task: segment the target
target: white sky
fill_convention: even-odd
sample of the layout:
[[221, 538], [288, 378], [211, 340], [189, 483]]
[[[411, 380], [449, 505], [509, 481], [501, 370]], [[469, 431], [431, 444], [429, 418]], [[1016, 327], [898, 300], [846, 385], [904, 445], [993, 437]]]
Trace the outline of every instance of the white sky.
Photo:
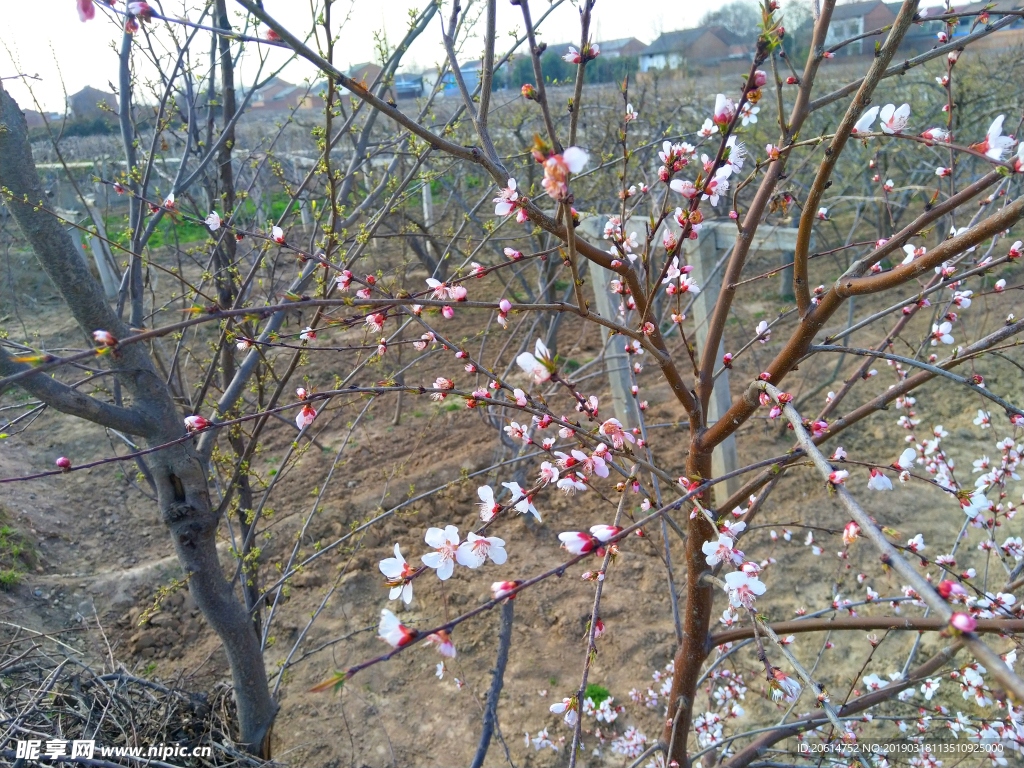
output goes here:
[[[4, 85], [24, 109], [35, 108], [25, 83], [29, 82], [38, 101], [48, 111], [63, 111], [64, 93], [72, 94], [87, 85], [110, 91], [109, 83], [117, 83], [117, 47], [120, 39], [120, 25], [99, 7], [94, 21], [80, 23], [73, 0], [0, 0], [2, 24], [0, 28], [0, 77], [4, 77]], [[704, 12], [723, 6], [728, 0], [599, 0], [595, 6], [593, 40], [633, 36], [650, 43], [662, 32], [695, 25]], [[392, 45], [406, 32], [409, 9], [423, 6], [415, 0], [336, 0], [333, 12], [335, 19], [351, 16], [339, 33], [338, 62], [343, 68], [374, 59], [374, 31], [385, 30]], [[439, 15], [435, 15], [428, 29], [406, 55], [404, 70], [424, 70], [442, 59]], [[263, 0], [266, 10], [296, 34], [310, 29], [310, 4], [320, 0]], [[542, 38], [553, 44], [575, 39], [579, 36], [578, 11], [568, 0], [544, 22]], [[508, 32], [521, 28], [521, 11], [506, 0], [497, 0], [499, 40], [508, 42]], [[149, 0], [168, 15], [198, 19], [203, 0]], [[293, 83], [316, 75], [312, 66], [299, 62], [289, 66], [282, 75]], [[242, 62], [241, 82], [247, 84], [255, 74], [254, 56]], [[205, 63], [210, 37], [202, 32], [200, 40], [197, 63]], [[549, 7], [547, 0], [533, 0], [530, 5], [535, 20]], [[271, 48], [269, 63], [280, 65], [287, 55]], [[38, 75], [42, 80], [22, 81], [7, 79], [16, 74]], [[471, 45], [462, 52], [467, 60], [479, 52], [479, 45]], [[233, 0], [228, 2], [229, 14], [240, 8]], [[477, 13], [480, 1], [470, 7], [470, 13]], [[443, 11], [446, 20], [450, 2], [446, 0]], [[124, 9], [124, 0], [119, 0], [117, 6]], [[48, 6], [41, 14], [40, 3]]]
[[[26, 86], [6, 78], [16, 74], [40, 75], [41, 81], [29, 81], [37, 98], [45, 110], [62, 111], [65, 92], [74, 93], [87, 85], [109, 91], [108, 82], [117, 83], [117, 57], [115, 47], [120, 41], [119, 28], [100, 7], [94, 20], [81, 24], [73, 0], [0, 0], [3, 23], [0, 27], [0, 76], [5, 77], [4, 85], [24, 109], [34, 108]], [[686, 3], [687, 14], [679, 14], [680, 4], [663, 0], [598, 0], [595, 9], [594, 40], [633, 36], [650, 43], [660, 32], [693, 25], [706, 10], [718, 8], [728, 0], [697, 0]], [[332, 13], [336, 19], [350, 13], [350, 20], [340, 31], [338, 59], [343, 68], [373, 59], [374, 31], [385, 29], [390, 43], [399, 41], [407, 29], [408, 10], [424, 5], [413, 0], [337, 0]], [[404, 69], [420, 71], [443, 59], [438, 14], [406, 56]], [[573, 39], [579, 36], [578, 11], [567, 1], [541, 26], [542, 38], [554, 43]], [[264, 0], [264, 8], [294, 32], [309, 30], [310, 0]], [[497, 0], [499, 40], [508, 41], [507, 32], [521, 27], [521, 11], [506, 0]], [[189, 19], [198, 19], [199, 0], [162, 0], [166, 15], [181, 15], [185, 7]], [[290, 66], [282, 76], [295, 83], [315, 74], [311, 66], [299, 63]], [[530, 6], [535, 20], [549, 7], [547, 0], [533, 0]], [[251, 62], [243, 65], [242, 80], [248, 82], [255, 70]], [[202, 56], [208, 51], [209, 36], [202, 32]], [[284, 61], [284, 55], [273, 50], [269, 63]], [[479, 52], [476, 45], [464, 50], [466, 59]], [[232, 1], [228, 3], [229, 12], [242, 8]], [[41, 15], [40, 2], [49, 7]], [[445, 20], [451, 5], [445, 2]]]

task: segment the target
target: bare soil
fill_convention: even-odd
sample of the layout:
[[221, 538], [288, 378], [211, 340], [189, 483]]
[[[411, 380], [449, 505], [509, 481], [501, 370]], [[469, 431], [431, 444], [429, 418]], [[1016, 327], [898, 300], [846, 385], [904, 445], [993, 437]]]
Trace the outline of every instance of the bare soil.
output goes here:
[[[553, 490], [536, 501], [544, 521], [507, 520], [496, 533], [508, 541], [509, 563], [473, 572], [460, 568], [449, 582], [418, 578], [411, 609], [389, 602], [377, 564], [397, 542], [415, 565], [427, 526], [454, 524], [464, 533], [476, 522], [476, 486], [496, 478], [461, 480], [461, 475], [488, 467], [498, 459], [497, 440], [475, 412], [406, 397], [401, 423], [393, 425], [394, 402], [380, 403], [348, 434], [364, 400], [330, 413], [312, 445], [277, 483], [262, 558], [262, 584], [274, 582], [315, 502], [315, 492], [344, 444], [339, 474], [322, 499], [322, 508], [300, 537], [304, 556], [412, 494], [450, 483], [444, 491], [408, 507], [320, 559], [288, 583], [274, 617], [266, 666], [273, 674], [301, 637], [295, 657], [310, 656], [289, 669], [277, 695], [282, 707], [274, 729], [274, 757], [294, 766], [467, 766], [474, 752], [497, 641], [497, 611], [468, 622], [453, 634], [459, 652], [440, 681], [434, 675], [439, 656], [428, 647], [417, 647], [354, 677], [340, 695], [308, 691], [332, 672], [383, 652], [374, 630], [381, 608], [388, 606], [411, 626], [427, 627], [487, 600], [491, 581], [537, 574], [564, 559], [556, 534], [610, 520], [616, 499], [612, 484], [569, 501]], [[223, 650], [185, 591], [174, 591], [154, 610], [158, 592], [182, 576], [155, 507], [134, 482], [134, 466], [120, 462], [41, 481], [5, 484], [0, 497], [13, 525], [29, 537], [37, 551], [37, 564], [12, 591], [0, 594], [0, 626], [8, 634], [18, 625], [55, 633], [86, 655], [111, 652], [135, 673], [199, 689], [230, 679]], [[777, 487], [742, 546], [755, 559], [776, 558], [763, 575], [769, 591], [757, 605], [774, 620], [830, 604], [835, 582], [841, 595], [862, 600], [859, 571], [882, 596], [900, 595], [899, 579], [881, 574], [877, 558], [865, 543], [857, 543], [848, 562], [834, 557], [842, 542], [822, 529], [839, 532], [847, 520], [810, 468], [797, 468]], [[571, 734], [547, 706], [576, 688], [583, 668], [583, 637], [593, 601], [593, 584], [580, 580], [581, 566], [516, 598], [512, 648], [499, 712], [500, 730], [515, 766], [564, 765], [567, 749], [536, 751], [522, 737], [546, 727], [557, 743]], [[620, 733], [631, 723], [655, 739], [661, 727], [661, 709], [645, 710], [629, 701], [628, 690], [648, 687], [651, 673], [671, 660], [676, 644], [659, 528], [624, 545], [606, 580], [600, 613], [607, 627], [590, 680], [607, 688], [627, 710], [609, 730]], [[98, 427], [44, 410], [28, 430], [0, 440], [0, 476], [13, 477], [49, 469], [60, 454], [80, 463], [127, 449]], [[854, 471], [850, 485], [876, 518], [900, 530], [903, 540], [921, 532], [935, 553], [949, 550], [964, 517], [949, 496], [920, 482], [883, 495], [865, 490], [866, 470]], [[961, 483], [970, 485], [970, 460], [998, 453], [993, 444], [1008, 433], [1004, 417], [993, 410], [994, 429], [982, 430], [971, 423], [982, 402], [933, 381], [917, 393], [923, 435], [933, 422], [944, 424]], [[50, 348], [83, 346], [83, 340], [49, 285], [26, 267], [13, 286], [22, 297], [16, 309], [5, 302], [4, 323], [13, 335], [23, 321], [31, 336]], [[802, 635], [793, 646], [798, 657], [816, 667], [826, 685], [842, 699], [872, 649], [862, 635], [822, 652], [823, 635]], [[891, 462], [904, 446], [895, 411], [877, 413], [838, 440], [853, 458]], [[793, 443], [780, 425], [754, 419], [738, 435], [741, 464], [784, 453]], [[781, 715], [780, 708], [766, 700], [757, 660], [748, 648], [733, 658], [747, 683], [745, 729]], [[675, 422], [683, 413], [652, 368], [641, 375], [651, 425]], [[662, 466], [681, 472], [688, 436], [684, 426], [652, 429], [651, 445]], [[295, 434], [285, 423], [270, 427], [253, 470], [268, 481]], [[991, 390], [1020, 398], [1021, 372], [1001, 359], [977, 364]], [[869, 672], [899, 671], [914, 637], [894, 633], [876, 651]], [[980, 336], [980, 317], [990, 326], [1014, 307], [1015, 297], [982, 298], [966, 316], [972, 337]], [[773, 316], [784, 304], [757, 290], [758, 305], [744, 304], [742, 326], [729, 330], [734, 341], [747, 337], [753, 316]], [[1002, 565], [974, 550], [980, 534], [971, 530], [959, 565], [990, 569], [990, 585], [1002, 584]], [[798, 394], [831, 372], [833, 360], [809, 365], [785, 385]], [[878, 377], [860, 386], [849, 407], [883, 391], [896, 380], [883, 362]], [[733, 370], [734, 393], [760, 369], [750, 355]], [[811, 525], [826, 552], [817, 558], [804, 546], [802, 525]], [[623, 765], [605, 744], [602, 757], [587, 753], [582, 765]], [[598, 353], [596, 333], [570, 355], [584, 363]], [[307, 372], [314, 382], [329, 387], [333, 371], [312, 365]], [[670, 533], [669, 544], [679, 583], [682, 542]], [[224, 568], [234, 571], [228, 528], [223, 526]], [[769, 530], [793, 529], [793, 542], [770, 543]], [[918, 659], [941, 647], [940, 637], [924, 637]], [[505, 764], [503, 745], [494, 742], [486, 765]], [[854, 346], [877, 343], [878, 330], [853, 336]], [[333, 594], [311, 629], [306, 624], [331, 589]], [[951, 707], [975, 711], [949, 687]], [[1019, 519], [995, 536], [1021, 535]], [[892, 723], [880, 723], [870, 733], [892, 735]], [[499, 471], [497, 482], [509, 480], [515, 469]], [[886, 614], [888, 604], [858, 610]], [[786, 321], [773, 334], [786, 338]], [[5, 406], [22, 395], [8, 393]]]

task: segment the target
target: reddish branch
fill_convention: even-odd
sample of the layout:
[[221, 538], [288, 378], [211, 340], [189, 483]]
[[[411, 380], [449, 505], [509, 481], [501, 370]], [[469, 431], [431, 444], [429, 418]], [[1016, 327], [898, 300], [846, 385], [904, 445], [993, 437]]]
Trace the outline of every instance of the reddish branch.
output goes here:
[[[941, 631], [948, 628], [948, 622], [940, 617], [862, 616], [840, 616], [832, 618], [819, 618], [778, 622], [770, 625], [777, 634], [796, 634], [808, 632], [854, 630], [878, 630]], [[1006, 634], [1024, 631], [1024, 619], [978, 619], [976, 632]], [[710, 636], [709, 645], [713, 647], [754, 637], [753, 627], [743, 627], [719, 632]]]

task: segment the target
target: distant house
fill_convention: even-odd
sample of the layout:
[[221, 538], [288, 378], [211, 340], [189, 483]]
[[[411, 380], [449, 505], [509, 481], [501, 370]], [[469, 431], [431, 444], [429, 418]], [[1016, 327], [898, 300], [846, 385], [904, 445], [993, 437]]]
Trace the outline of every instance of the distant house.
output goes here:
[[[869, 31], [888, 26], [894, 22], [900, 4], [887, 4], [878, 0], [864, 2], [856, 2], [844, 5], [838, 5], [834, 8], [830, 25], [826, 35], [825, 44], [826, 48]], [[884, 40], [884, 33], [858, 40], [839, 50], [838, 55], [858, 55], [873, 51], [875, 42]]]
[[71, 117], [76, 120], [92, 120], [104, 118], [112, 119], [117, 113], [118, 109], [117, 97], [113, 94], [87, 86], [80, 91], [67, 98], [67, 105]]
[[[483, 63], [481, 59], [467, 62], [460, 62], [459, 67], [462, 77], [468, 91], [472, 94], [478, 87], [482, 75]], [[441, 80], [442, 93], [446, 96], [458, 94], [459, 90], [457, 82], [453, 73], [449, 72]], [[432, 88], [437, 76], [424, 75], [423, 79], [427, 88]]]
[[[1005, 27], [978, 42], [971, 48], [982, 49], [1016, 48], [1024, 45], [1024, 17], [1017, 16], [1016, 20]], [[1005, 16], [1005, 11], [1019, 11], [1024, 9], [1024, 0], [990, 0], [986, 2], [976, 2], [956, 10], [965, 13], [979, 13], [986, 10], [989, 14], [991, 24]], [[955, 28], [954, 37], [964, 36], [971, 33], [971, 23], [962, 23]]]
[[316, 87], [310, 87], [304, 84], [300, 85], [295, 85], [275, 76], [254, 92], [249, 103], [249, 109], [255, 111], [279, 111], [307, 108], [323, 108], [323, 101], [319, 95], [320, 89]]
[[383, 70], [379, 65], [372, 63], [364, 63], [353, 66], [349, 71], [347, 75], [358, 83], [362, 83], [367, 87], [371, 86]]
[[601, 41], [598, 43], [600, 50], [600, 56], [606, 58], [616, 58], [623, 57], [638, 56], [648, 47], [646, 44], [634, 37], [611, 40]]
[[395, 75], [393, 89], [397, 99], [410, 98], [417, 98], [424, 95], [424, 79], [422, 74], [400, 73]]
[[26, 122], [28, 128], [36, 128], [43, 127], [47, 122], [51, 123], [62, 119], [62, 115], [58, 113], [47, 112], [43, 113], [33, 110], [24, 110]]
[[663, 33], [639, 54], [639, 66], [642, 73], [655, 69], [676, 69], [685, 61], [697, 64], [714, 64], [730, 58], [749, 56], [751, 48], [737, 35], [721, 26], [709, 26]]

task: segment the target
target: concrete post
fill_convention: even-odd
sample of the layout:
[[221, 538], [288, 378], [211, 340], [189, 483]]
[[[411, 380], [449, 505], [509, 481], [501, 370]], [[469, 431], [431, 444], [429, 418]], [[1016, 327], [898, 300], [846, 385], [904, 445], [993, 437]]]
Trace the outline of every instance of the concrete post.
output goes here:
[[[636, 399], [632, 394], [630, 373], [631, 357], [625, 351], [626, 338], [621, 336], [610, 336], [609, 330], [602, 326], [600, 331], [605, 353], [604, 363], [612, 399], [612, 412], [625, 428], [630, 429], [639, 425], [639, 420]], [[594, 308], [601, 317], [615, 319], [618, 313], [619, 297], [611, 292], [608, 287], [615, 274], [593, 263], [588, 263], [587, 268], [590, 272], [590, 280], [594, 293]], [[581, 237], [602, 248], [602, 234], [607, 217], [600, 216], [584, 219], [576, 230], [576, 235]]]
[[[729, 238], [730, 233], [735, 237], [735, 226], [731, 223], [705, 222], [697, 240], [687, 240], [684, 247], [689, 261], [693, 268], [691, 276], [702, 289], [692, 307], [696, 326], [693, 339], [698, 353], [702, 358], [706, 353], [703, 344], [707, 337], [709, 319], [712, 313], [722, 285], [722, 274], [725, 267], [712, 276], [713, 271], [718, 262], [734, 242]], [[726, 369], [717, 379], [709, 403], [706, 418], [708, 425], [716, 422], [730, 407], [732, 400], [729, 381], [729, 373]], [[738, 469], [738, 462], [735, 437], [731, 435], [714, 449], [712, 456], [712, 473], [716, 477]], [[716, 499], [720, 500], [732, 495], [741, 486], [742, 478], [733, 478], [724, 483], [724, 493], [716, 490]], [[718, 349], [711, 352], [715, 357], [717, 370], [725, 351], [724, 343], [720, 341]], [[715, 489], [723, 489], [721, 484]]]
[[[696, 329], [693, 339], [699, 354], [703, 354], [702, 343], [706, 338], [708, 322], [721, 288], [725, 266], [712, 277], [716, 264], [734, 244], [736, 237], [736, 224], [731, 221], [705, 221], [698, 239], [685, 241], [684, 252], [693, 269], [690, 275], [702, 288], [692, 307]], [[606, 345], [606, 365], [615, 415], [627, 426], [637, 425], [636, 402], [632, 395], [628, 366], [632, 363], [624, 351], [624, 339], [613, 339], [609, 342], [606, 329], [601, 329]], [[787, 226], [761, 226], [751, 243], [748, 260], [762, 250], [785, 254], [794, 252], [797, 230]], [[590, 263], [595, 296], [595, 310], [603, 317], [615, 318], [618, 308], [617, 298], [606, 288], [613, 274]], [[717, 378], [709, 404], [707, 422], [714, 423], [729, 410], [732, 400], [727, 369]], [[715, 449], [712, 456], [712, 471], [716, 477], [733, 471], [739, 467], [735, 439], [731, 436]], [[602, 236], [607, 216], [595, 216], [583, 220], [575, 232], [600, 247], [606, 246]], [[731, 495], [741, 487], [743, 478], [733, 478], [720, 485], [716, 498], [721, 499]], [[723, 344], [714, 353], [718, 369], [725, 351]], [[660, 232], [655, 234], [654, 243], [661, 243]], [[668, 224], [678, 233], [676, 224], [672, 221]], [[628, 232], [630, 221], [622, 227]]]
[[[793, 286], [793, 276], [794, 270], [792, 262], [794, 261], [795, 255], [795, 251], [781, 251], [780, 264], [785, 265], [782, 269], [779, 296], [783, 301], [795, 301], [795, 296]], [[791, 216], [781, 224], [792, 229], [799, 226], [799, 219], [795, 216]]]

